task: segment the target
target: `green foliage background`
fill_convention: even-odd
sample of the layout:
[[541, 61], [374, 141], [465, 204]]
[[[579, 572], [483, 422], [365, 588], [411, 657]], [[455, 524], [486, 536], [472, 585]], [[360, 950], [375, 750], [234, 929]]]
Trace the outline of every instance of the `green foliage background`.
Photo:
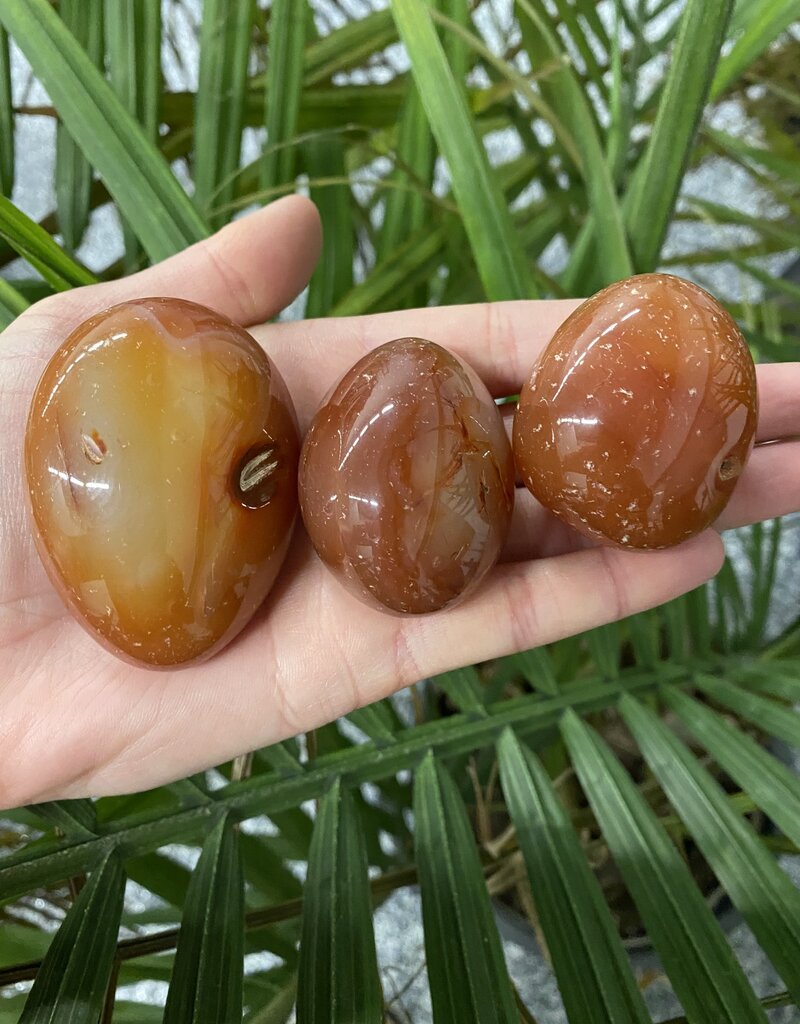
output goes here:
[[[215, 787], [206, 775], [133, 797], [45, 804], [10, 813], [0, 868], [0, 987], [35, 979], [30, 995], [6, 988], [0, 1021], [51, 1022], [286, 1022], [295, 1008], [299, 1024], [400, 1020], [380, 987], [371, 912], [395, 888], [417, 882], [421, 889], [428, 972], [435, 1024], [496, 1024], [533, 1020], [508, 977], [489, 897], [513, 897], [534, 923], [553, 967], [571, 1024], [627, 1024], [651, 1019], [620, 937], [622, 889], [659, 956], [689, 1022], [763, 1022], [770, 1007], [800, 1004], [800, 896], [774, 859], [776, 852], [800, 853], [800, 781], [771, 751], [769, 739], [800, 746], [800, 621], [775, 640], [766, 633], [782, 534], [778, 525], [753, 528], [744, 539], [746, 573], [727, 567], [717, 584], [646, 615], [494, 664], [447, 673], [413, 693], [413, 722], [392, 699], [220, 769]], [[352, 20], [314, 0], [204, 0], [197, 91], [165, 91], [160, 57], [178, 0], [43, 0], [0, 0], [0, 193], [12, 195], [15, 117], [57, 115], [56, 210], [38, 225], [0, 196], [0, 265], [22, 253], [39, 276], [0, 281], [0, 324], [6, 325], [37, 297], [159, 260], [207, 234], [241, 209], [303, 186], [324, 216], [326, 251], [307, 295], [308, 316], [360, 314], [398, 306], [584, 294], [634, 271], [729, 264], [764, 288], [764, 298], [732, 305], [760, 359], [797, 358], [799, 285], [767, 273], [759, 257], [798, 249], [799, 192], [797, 41], [785, 33], [800, 17], [798, 0], [516, 0], [512, 26], [493, 32], [491, 0], [401, 0]], [[693, 853], [698, 850], [784, 981], [785, 991], [765, 1000], [752, 991], [706, 901]], [[680, 193], [687, 171], [712, 158], [729, 160], [778, 203], [774, 219]], [[125, 257], [94, 274], [75, 258], [93, 210], [111, 202], [124, 221]], [[660, 255], [672, 223], [745, 226], [747, 244]], [[54, 109], [14, 110], [9, 85], [9, 34], [46, 88]], [[762, 126], [756, 143], [710, 125], [712, 105], [730, 94], [742, 98]], [[166, 1010], [114, 999], [117, 986], [144, 979], [170, 982]], [[492, 165], [485, 144], [499, 130], [515, 134], [521, 155]], [[266, 141], [254, 162], [239, 167], [243, 127], [266, 126]], [[141, 911], [122, 903], [126, 876], [161, 900]], [[202, 850], [192, 872], [162, 851], [176, 841]], [[274, 953], [281, 965], [242, 975], [244, 952]], [[567, 255], [556, 277], [541, 257], [557, 238]], [[270, 818], [273, 836], [238, 829], [238, 821]], [[398, 71], [386, 48], [404, 43], [412, 70]], [[190, 199], [170, 167], [180, 161], [195, 186]], [[440, 157], [450, 171], [444, 187], [434, 172]], [[38, 925], [64, 918], [55, 937]], [[307, 863], [304, 886], [289, 868]], [[300, 805], [317, 800], [313, 819]]]

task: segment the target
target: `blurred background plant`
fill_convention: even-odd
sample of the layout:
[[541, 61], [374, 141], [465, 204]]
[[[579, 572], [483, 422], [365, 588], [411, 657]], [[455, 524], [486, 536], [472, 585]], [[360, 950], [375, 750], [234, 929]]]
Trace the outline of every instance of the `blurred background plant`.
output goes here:
[[[703, 1023], [800, 1020], [800, 893], [789, 880], [800, 853], [800, 785], [786, 752], [800, 744], [800, 639], [792, 522], [755, 527], [730, 541], [731, 558], [716, 584], [651, 613], [542, 649], [449, 673], [318, 730], [171, 786], [131, 797], [52, 803], [6, 813], [0, 836], [0, 1021], [123, 1021], [378, 1022], [615, 1024], [669, 1018]], [[2, 327], [41, 295], [121, 274], [172, 253], [254, 205], [299, 188], [317, 201], [325, 227], [325, 252], [308, 291], [287, 315], [338, 316], [429, 304], [587, 294], [636, 270], [675, 269], [724, 297], [762, 361], [799, 358], [800, 2], [789, 0], [276, 0], [0, 0], [0, 290]]]

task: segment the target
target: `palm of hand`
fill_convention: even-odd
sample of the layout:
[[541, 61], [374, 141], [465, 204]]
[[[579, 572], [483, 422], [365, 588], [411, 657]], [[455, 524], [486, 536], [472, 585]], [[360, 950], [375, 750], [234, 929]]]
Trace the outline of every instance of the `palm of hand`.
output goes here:
[[[29, 400], [45, 362], [70, 330], [89, 314], [128, 297], [165, 293], [204, 302], [248, 326], [270, 318], [304, 287], [320, 248], [316, 211], [304, 200], [290, 198], [231, 226], [210, 240], [136, 277], [59, 296], [32, 308], [1, 336], [0, 353], [0, 641], [4, 667], [0, 696], [0, 807], [49, 798], [135, 790], [153, 786], [318, 725], [418, 679], [459, 665], [546, 643], [667, 600], [704, 582], [720, 568], [721, 543], [713, 531], [673, 551], [645, 554], [587, 547], [581, 540], [539, 508], [526, 492], [519, 492], [514, 524], [503, 561], [472, 600], [450, 611], [418, 619], [399, 619], [370, 610], [346, 594], [319, 563], [300, 528], [277, 584], [255, 620], [233, 644], [211, 661], [188, 670], [154, 673], [122, 663], [98, 647], [65, 610], [42, 569], [29, 530], [21, 465], [21, 448]], [[414, 311], [370, 317], [256, 327], [251, 332], [272, 356], [287, 382], [304, 430], [329, 386], [370, 347], [409, 333], [431, 337], [468, 359], [497, 396], [517, 391], [538, 351], [575, 302], [541, 302], [458, 308]], [[800, 365], [762, 367], [760, 439], [782, 441], [757, 451], [721, 526], [736, 525], [786, 513], [800, 503], [800, 447], [792, 438], [800, 429]]]

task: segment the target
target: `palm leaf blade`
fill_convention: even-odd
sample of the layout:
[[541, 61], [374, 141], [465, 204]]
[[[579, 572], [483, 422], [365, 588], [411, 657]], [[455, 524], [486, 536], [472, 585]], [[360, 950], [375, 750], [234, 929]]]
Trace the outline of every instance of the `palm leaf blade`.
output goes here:
[[35, 814], [63, 830], [66, 834], [92, 838], [97, 834], [97, 818], [94, 804], [88, 799], [75, 799], [40, 803], [31, 808]]
[[151, 260], [159, 260], [204, 237], [208, 231], [192, 204], [160, 155], [149, 142], [141, 128], [125, 109], [46, 0], [29, 0], [24, 4], [4, 4], [0, 9], [0, 19], [29, 60], [34, 71], [44, 85], [66, 126], [88, 160], [97, 169], [122, 212], [134, 227]]
[[[138, 121], [150, 141], [155, 142], [158, 136], [160, 115], [162, 79], [161, 62], [161, 17], [160, 0], [105, 0], [105, 24], [109, 82], [124, 106]], [[123, 218], [126, 270], [137, 269], [140, 257], [140, 248], [136, 235], [127, 220]]]
[[28, 307], [29, 303], [21, 293], [4, 279], [0, 277], [0, 332], [7, 326]]
[[309, 869], [305, 892], [298, 983], [297, 1024], [330, 1024], [334, 1022], [357, 1021], [367, 1024], [381, 1024], [383, 1017], [383, 999], [379, 978], [372, 922], [372, 911], [368, 880], [366, 851], [355, 804], [350, 793], [337, 780], [321, 802], [309, 856]]
[[541, 763], [507, 730], [500, 739], [498, 751], [501, 780], [528, 871], [535, 903], [569, 1019], [587, 1024], [649, 1024], [649, 1017], [601, 891], [592, 874], [570, 822]]
[[114, 854], [109, 854], [93, 871], [55, 937], [45, 957], [20, 1019], [20, 1024], [98, 1024], [103, 1010], [114, 958], [123, 902], [125, 880], [120, 861]]
[[16, 252], [30, 263], [55, 290], [64, 291], [74, 286], [94, 283], [95, 277], [59, 247], [49, 234], [39, 225], [28, 217], [4, 196], [0, 196], [0, 237], [4, 238]]
[[742, 15], [740, 27], [735, 15], [731, 27], [741, 29], [731, 49], [721, 57], [714, 79], [711, 94], [715, 99], [741, 75], [743, 71], [759, 57], [776, 38], [800, 18], [800, 0], [756, 0], [740, 7], [739, 11]]
[[518, 1017], [498, 935], [465, 809], [452, 779], [432, 755], [428, 755], [417, 773], [414, 794], [414, 811], [416, 822], [416, 851], [421, 892], [426, 954], [435, 1024], [516, 1024]]
[[665, 688], [660, 692], [667, 705], [678, 714], [682, 722], [718, 763], [741, 787], [787, 836], [800, 846], [800, 779], [787, 767], [781, 763], [753, 739], [699, 702], [676, 690]]
[[780, 739], [789, 744], [800, 747], [800, 717], [792, 710], [756, 693], [752, 693], [733, 683], [704, 674], [695, 677], [695, 681], [702, 690], [716, 701], [729, 708], [737, 714], [766, 730], [770, 735]]
[[195, 107], [195, 156], [194, 167], [195, 201], [202, 215], [215, 227], [225, 219], [219, 215], [212, 216], [212, 210], [229, 202], [233, 197], [233, 179], [240, 166], [240, 161], [253, 7], [252, 0], [205, 0], [201, 30], [199, 76]]
[[733, 0], [689, 0], [681, 16], [681, 24], [652, 133], [626, 199], [627, 225], [637, 273], [655, 269], [690, 153], [699, 119], [709, 93], [721, 46], [733, 6]]
[[302, 89], [305, 33], [308, 14], [306, 3], [295, 0], [274, 0], [271, 8], [269, 60], [265, 109], [267, 136], [267, 145], [262, 158], [262, 187], [266, 189], [293, 180], [295, 152], [288, 144], [296, 135]]
[[533, 297], [537, 292], [532, 273], [513, 226], [510, 214], [477, 133], [460, 86], [453, 76], [424, 0], [396, 0], [392, 8], [396, 24], [410, 57], [414, 79], [432, 131], [449, 166], [453, 187], [487, 297], [494, 300]]
[[[89, 220], [92, 179], [92, 168], [63, 123], [58, 122], [56, 137], [56, 190], [59, 225], [66, 249], [73, 252], [79, 245]], [[60, 7], [61, 18], [94, 65], [101, 67], [103, 57], [102, 0], [61, 0]]]
[[229, 816], [223, 816], [216, 823], [204, 844], [200, 859], [192, 875], [185, 903], [175, 960], [164, 1015], [164, 1024], [218, 1023], [222, 1024], [241, 1019], [244, 946], [244, 893], [241, 856], [238, 840], [238, 832]]
[[676, 812], [684, 821], [716, 875], [740, 910], [796, 1000], [800, 1001], [800, 894], [750, 828], [732, 808], [723, 790], [663, 722], [632, 698], [622, 697], [620, 711]]
[[13, 107], [9, 44], [8, 36], [4, 28], [0, 25], [0, 194], [10, 197], [14, 179], [14, 130]]
[[562, 732], [584, 791], [594, 810], [609, 847], [690, 1021], [703, 1024], [711, 1020], [733, 1024], [757, 1021], [764, 1024], [766, 1018], [713, 917], [674, 846], [616, 758], [602, 740], [572, 712], [567, 712], [562, 721]]

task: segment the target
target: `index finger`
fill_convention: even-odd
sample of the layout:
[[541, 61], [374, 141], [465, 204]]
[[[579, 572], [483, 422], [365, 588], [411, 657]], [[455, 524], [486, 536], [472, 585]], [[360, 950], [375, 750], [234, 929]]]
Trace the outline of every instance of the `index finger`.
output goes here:
[[286, 379], [298, 407], [315, 410], [329, 387], [363, 356], [383, 343], [402, 337], [416, 336], [438, 343], [467, 361], [478, 374], [495, 398], [517, 393], [530, 373], [539, 354], [565, 319], [583, 300], [523, 300], [425, 308], [354, 317], [333, 318], [266, 325], [252, 332], [273, 358]]
[[[425, 308], [363, 316], [285, 323], [258, 328], [253, 332], [276, 362], [287, 381], [300, 411], [316, 409], [332, 383], [339, 379], [358, 359], [381, 344], [399, 337], [419, 336], [438, 343], [468, 361], [495, 398], [516, 394], [527, 380], [538, 357], [566, 318], [583, 303], [581, 299], [561, 300], [522, 300], [457, 306]], [[800, 363], [763, 364], [757, 367], [760, 408], [757, 441], [775, 440], [800, 434]], [[308, 365], [316, 369], [309, 375]]]

